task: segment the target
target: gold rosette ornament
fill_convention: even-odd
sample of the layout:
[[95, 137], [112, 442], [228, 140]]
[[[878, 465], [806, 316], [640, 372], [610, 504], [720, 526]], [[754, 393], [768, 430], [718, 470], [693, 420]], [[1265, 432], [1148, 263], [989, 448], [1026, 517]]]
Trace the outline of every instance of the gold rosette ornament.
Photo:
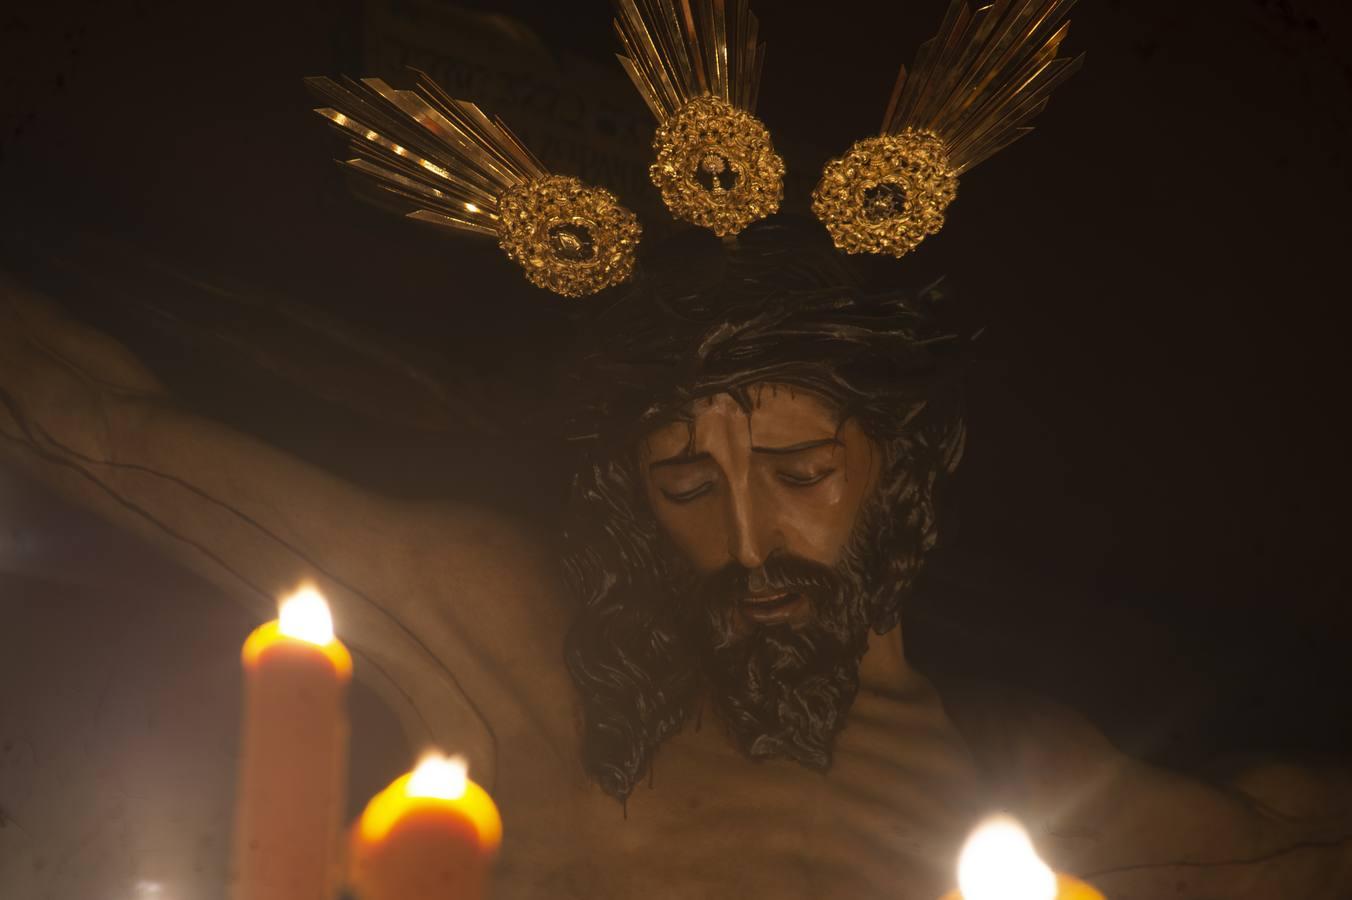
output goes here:
[[784, 164], [775, 152], [767, 128], [753, 115], [766, 48], [757, 41], [758, 23], [744, 0], [698, 0], [694, 9], [690, 0], [616, 0], [615, 28], [624, 50], [618, 59], [658, 120], [650, 176], [672, 215], [725, 236], [737, 234], [748, 225], [777, 211], [782, 197]]
[[350, 138], [354, 157], [340, 162], [410, 218], [461, 232], [493, 237], [533, 284], [567, 297], [585, 296], [625, 281], [632, 273], [641, 230], [636, 217], [608, 191], [571, 177], [549, 173], [500, 120], [488, 118], [475, 104], [449, 97], [425, 75], [419, 72], [416, 90], [395, 90], [378, 78], [338, 82], [322, 77], [306, 78], [307, 86], [331, 105], [315, 110]]
[[902, 66], [878, 136], [856, 142], [845, 155], [828, 163], [813, 193], [813, 211], [829, 231], [837, 247], [849, 253], [886, 253], [900, 258], [943, 227], [947, 208], [956, 196], [958, 176], [1032, 130], [1027, 123], [1046, 107], [1051, 91], [1078, 69], [1083, 59], [1057, 56], [1070, 23], [1064, 19], [1075, 0], [997, 0], [972, 12], [965, 0], [952, 0], [938, 34], [920, 47], [912, 73]]

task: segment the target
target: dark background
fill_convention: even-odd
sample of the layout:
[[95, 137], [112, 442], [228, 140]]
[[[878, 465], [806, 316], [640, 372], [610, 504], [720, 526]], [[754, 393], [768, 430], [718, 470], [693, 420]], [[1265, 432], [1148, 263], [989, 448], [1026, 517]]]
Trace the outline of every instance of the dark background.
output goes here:
[[[1033, 135], [966, 176], [944, 232], [892, 268], [897, 284], [918, 286], [946, 274], [953, 303], [987, 326], [967, 376], [971, 435], [946, 544], [909, 612], [907, 642], [914, 660], [942, 682], [969, 676], [995, 677], [1073, 703], [1131, 751], [1184, 767], [1236, 749], [1352, 753], [1352, 627], [1346, 570], [1346, 248], [1352, 76], [1348, 9], [1337, 0], [1085, 2], [1076, 9], [1067, 47], [1087, 54], [1086, 68], [1058, 93]], [[396, 80], [405, 61], [427, 67], [453, 91], [506, 116], [549, 165], [613, 186], [656, 236], [669, 227], [643, 177], [652, 122], [614, 63], [606, 2], [172, 4], [149, 1], [105, 6], [16, 4], [0, 15], [4, 102], [0, 133], [0, 263], [142, 353], [187, 404], [379, 489], [483, 502], [546, 519], [557, 510], [565, 475], [546, 440], [504, 425], [530, 406], [551, 355], [567, 335], [561, 300], [526, 287], [495, 249], [453, 241], [354, 202], [330, 160], [342, 150], [312, 113], [301, 76], [376, 73]], [[897, 67], [939, 23], [943, 2], [757, 4], [769, 52], [759, 110], [792, 168], [786, 207], [800, 209], [821, 164], [876, 128]], [[464, 408], [465, 396], [498, 404], [486, 424]]]

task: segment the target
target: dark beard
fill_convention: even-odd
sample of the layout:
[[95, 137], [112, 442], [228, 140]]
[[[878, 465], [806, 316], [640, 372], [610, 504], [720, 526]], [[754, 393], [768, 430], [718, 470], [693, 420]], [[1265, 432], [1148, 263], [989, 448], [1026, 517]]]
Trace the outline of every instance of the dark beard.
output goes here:
[[781, 555], [773, 558], [754, 584], [758, 597], [792, 589], [810, 599], [809, 615], [794, 620], [798, 625], [763, 623], [754, 628], [735, 627], [732, 599], [745, 595], [750, 572], [736, 568], [701, 577], [652, 523], [632, 522], [631, 543], [616, 560], [594, 551], [612, 537], [600, 537], [572, 560], [574, 577], [592, 586], [567, 638], [566, 659], [584, 710], [583, 765], [605, 792], [621, 800], [629, 795], [663, 742], [679, 732], [702, 698], [707, 698], [737, 746], [752, 757], [784, 756], [820, 770], [830, 765], [833, 745], [858, 692], [858, 670], [871, 630], [882, 635], [899, 624], [901, 607], [933, 538], [933, 514], [926, 485], [900, 465], [863, 509], [839, 563], [825, 566]]
[[[858, 693], [860, 660], [867, 649], [871, 600], [877, 590], [868, 575], [878, 569], [869, 565], [865, 541], [853, 540], [839, 565], [831, 567], [796, 557], [774, 555], [763, 565], [760, 591], [800, 593], [807, 598], [812, 612], [810, 620], [800, 625], [780, 624], [741, 626], [735, 610], [736, 599], [748, 595], [749, 570], [736, 565], [707, 576], [689, 576], [680, 603], [689, 616], [689, 638], [696, 642], [712, 705], [741, 750], [753, 758], [785, 757], [822, 771], [830, 766], [834, 742]], [[866, 533], [870, 516], [862, 516], [858, 534]]]

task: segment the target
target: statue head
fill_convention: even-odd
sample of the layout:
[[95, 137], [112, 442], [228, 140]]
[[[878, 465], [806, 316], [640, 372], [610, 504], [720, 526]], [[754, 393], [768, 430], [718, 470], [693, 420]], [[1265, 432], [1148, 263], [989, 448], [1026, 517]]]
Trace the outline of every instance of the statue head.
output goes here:
[[874, 293], [817, 229], [772, 220], [752, 227], [729, 249], [699, 233], [670, 240], [646, 261], [633, 289], [594, 320], [589, 347], [573, 367], [583, 412], [575, 426], [584, 452], [572, 488], [565, 538], [565, 562], [581, 609], [567, 639], [567, 661], [585, 712], [583, 764], [604, 790], [622, 799], [643, 776], [660, 744], [681, 728], [697, 704], [707, 701], [744, 753], [759, 758], [782, 756], [824, 770], [858, 688], [858, 671], [870, 630], [882, 634], [898, 625], [902, 604], [937, 536], [936, 499], [960, 455], [963, 431], [927, 316], [896, 292]]

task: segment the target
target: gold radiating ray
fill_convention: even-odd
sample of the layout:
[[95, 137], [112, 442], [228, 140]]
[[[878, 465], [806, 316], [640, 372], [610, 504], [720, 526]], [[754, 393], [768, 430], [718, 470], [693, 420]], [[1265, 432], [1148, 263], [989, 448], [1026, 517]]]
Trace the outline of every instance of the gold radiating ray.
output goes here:
[[350, 139], [353, 157], [340, 162], [411, 219], [458, 231], [496, 238], [503, 252], [521, 267], [528, 281], [566, 297], [580, 297], [621, 283], [631, 276], [642, 231], [635, 216], [609, 192], [571, 177], [551, 174], [500, 119], [491, 118], [474, 104], [451, 97], [424, 73], [413, 69], [416, 79], [414, 90], [397, 90], [378, 78], [332, 80], [324, 77], [307, 78], [305, 83], [329, 105], [315, 110]]
[[621, 45], [620, 63], [658, 121], [653, 143], [655, 158], [648, 172], [672, 215], [727, 237], [777, 210], [783, 194], [783, 162], [774, 150], [767, 128], [753, 115], [766, 48], [759, 40], [759, 25], [746, 0], [615, 0], [616, 16], [612, 22]]
[[306, 78], [305, 84], [328, 105], [315, 111], [349, 137], [354, 157], [341, 163], [396, 200], [409, 217], [472, 233], [493, 236], [498, 235], [499, 200], [508, 189], [549, 175], [532, 153], [498, 120], [490, 119], [476, 105], [449, 97], [423, 73], [414, 71], [418, 81], [414, 90], [397, 90], [377, 78], [335, 80], [324, 77]]
[[902, 66], [886, 106], [880, 136], [857, 141], [846, 154], [828, 163], [813, 193], [813, 209], [839, 248], [851, 253], [866, 252], [903, 256], [943, 228], [947, 208], [957, 195], [958, 176], [1032, 130], [1029, 124], [1046, 106], [1051, 92], [1080, 66], [1083, 58], [1068, 59], [1057, 55], [1070, 23], [1063, 21], [1076, 0], [996, 0], [973, 11], [965, 0], [951, 0], [937, 34], [919, 47], [912, 67]]
[[765, 45], [759, 42], [759, 25], [746, 0], [692, 0], [658, 0], [615, 0], [616, 16], [613, 24], [624, 52], [616, 56], [660, 123], [666, 121], [691, 100], [709, 94], [747, 112], [754, 110], [764, 63]]
[[1082, 65], [1083, 56], [1067, 59], [1057, 55], [1070, 23], [1063, 21], [1076, 0], [997, 0], [972, 12], [965, 0], [952, 0], [938, 33], [920, 47], [911, 71], [902, 67], [884, 118], [881, 134], [898, 134], [908, 128], [933, 133], [944, 141], [954, 173], [960, 174], [1032, 130], [1027, 124], [1045, 107], [1050, 93]]

